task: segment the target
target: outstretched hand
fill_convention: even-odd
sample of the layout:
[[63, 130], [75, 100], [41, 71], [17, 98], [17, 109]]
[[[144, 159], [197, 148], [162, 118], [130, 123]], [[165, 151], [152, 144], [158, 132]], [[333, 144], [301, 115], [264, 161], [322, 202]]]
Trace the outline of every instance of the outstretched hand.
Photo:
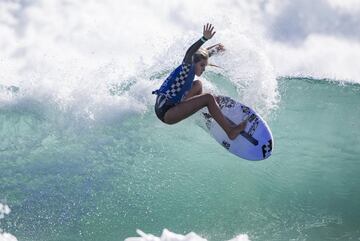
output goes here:
[[223, 45], [220, 43], [219, 43], [214, 46], [214, 47], [217, 53], [218, 52], [224, 52], [225, 50], [224, 45]]
[[214, 45], [213, 45], [207, 48], [207, 49], [211, 54], [215, 54], [220, 52], [224, 52], [225, 50], [225, 48], [223, 44], [219, 43]]
[[207, 24], [203, 26], [203, 37], [207, 39], [207, 40], [211, 39], [215, 34], [217, 32], [212, 30], [214, 30], [214, 26], [213, 28], [212, 24], [207, 23]]

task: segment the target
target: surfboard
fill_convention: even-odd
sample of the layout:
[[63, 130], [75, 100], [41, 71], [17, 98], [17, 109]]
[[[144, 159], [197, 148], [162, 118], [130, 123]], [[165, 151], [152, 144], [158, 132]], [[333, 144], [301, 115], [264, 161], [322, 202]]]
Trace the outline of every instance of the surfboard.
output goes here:
[[223, 114], [225, 115], [228, 120], [234, 124], [238, 124], [242, 121], [248, 119], [245, 130], [234, 140], [229, 139], [226, 133], [208, 112], [202, 112], [202, 116], [208, 130], [213, 138], [226, 149], [233, 154], [244, 159], [254, 161], [258, 161], [266, 159], [271, 156], [274, 143], [271, 131], [269, 127], [263, 118], [251, 108], [226, 96], [217, 96], [217, 101]]

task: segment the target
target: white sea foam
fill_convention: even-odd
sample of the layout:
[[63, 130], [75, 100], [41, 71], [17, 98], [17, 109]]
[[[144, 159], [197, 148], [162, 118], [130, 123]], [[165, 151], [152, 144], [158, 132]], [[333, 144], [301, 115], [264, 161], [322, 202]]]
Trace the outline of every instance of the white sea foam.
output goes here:
[[11, 234], [7, 233], [0, 233], [0, 241], [17, 241], [17, 238]]
[[314, 78], [325, 78], [343, 80], [350, 82], [360, 83], [360, 71], [356, 64], [360, 59], [360, 1], [319, 0], [315, 1], [306, 0], [284, 1], [266, 1], [263, 13], [264, 24], [263, 25], [266, 30], [265, 50], [276, 70], [276, 75], [297, 76], [310, 76]]
[[0, 219], [3, 219], [5, 215], [8, 215], [11, 211], [11, 209], [7, 206], [9, 205], [5, 205], [1, 203], [0, 204]]
[[[213, 22], [218, 32], [210, 43], [223, 42], [228, 50], [224, 55], [216, 59], [216, 63], [224, 67], [226, 73], [239, 89], [239, 97], [246, 103], [261, 109], [271, 109], [277, 102], [276, 77], [284, 75], [310, 76], [360, 82], [360, 70], [356, 65], [360, 60], [360, 32], [355, 30], [360, 24], [359, 1], [344, 2], [333, 0], [303, 1], [278, 1], [227, 2], [211, 0], [204, 4], [188, 0], [180, 2], [176, 1], [118, 1], [106, 0], [98, 2], [86, 1], [81, 3], [65, 1], [3, 1], [0, 6], [0, 26], [2, 55], [0, 59], [0, 85], [5, 87], [14, 86], [19, 88], [17, 95], [0, 93], [0, 103], [21, 103], [20, 99], [33, 99], [45, 104], [50, 101], [57, 104], [63, 109], [94, 119], [113, 118], [127, 112], [144, 112], [153, 101], [152, 90], [157, 88], [167, 73], [180, 62], [187, 47], [201, 35], [202, 23]], [[164, 73], [158, 78], [148, 79], [157, 73]], [[118, 90], [109, 95], [109, 89]]]
[[[151, 234], [147, 234], [140, 230], [137, 230], [137, 234], [138, 233], [140, 237], [131, 237], [124, 240], [126, 241], [206, 241], [206, 239], [205, 239], [193, 232], [192, 232], [188, 234], [184, 235], [173, 233], [166, 229], [164, 229], [162, 234], [159, 238]], [[244, 234], [241, 234], [230, 240], [228, 241], [249, 241], [248, 235]]]
[[[17, 241], [17, 238], [11, 234], [9, 233], [3, 232], [0, 227], [0, 241]], [[8, 205], [0, 203], [0, 219], [2, 219], [11, 212], [11, 210]]]

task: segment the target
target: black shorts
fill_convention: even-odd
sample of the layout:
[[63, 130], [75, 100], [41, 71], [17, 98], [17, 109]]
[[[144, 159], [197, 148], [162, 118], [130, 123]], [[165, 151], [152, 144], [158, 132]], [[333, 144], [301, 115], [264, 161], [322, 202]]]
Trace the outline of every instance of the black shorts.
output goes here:
[[155, 112], [157, 116], [161, 121], [165, 123], [164, 118], [166, 112], [171, 108], [175, 106], [175, 104], [169, 102], [166, 97], [165, 95], [158, 95], [156, 99], [155, 108]]

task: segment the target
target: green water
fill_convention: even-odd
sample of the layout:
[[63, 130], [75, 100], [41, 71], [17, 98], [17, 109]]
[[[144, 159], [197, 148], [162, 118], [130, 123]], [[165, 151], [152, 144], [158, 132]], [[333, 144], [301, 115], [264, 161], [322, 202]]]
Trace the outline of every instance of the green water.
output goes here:
[[150, 105], [147, 113], [127, 115], [122, 121], [93, 123], [74, 119], [69, 116], [41, 103], [31, 103], [25, 108], [10, 106], [0, 108], [0, 202], [8, 204], [13, 212], [0, 221], [0, 227], [21, 240], [51, 241], [82, 240], [106, 241], [119, 240], [136, 235], [135, 230], [139, 228], [144, 231], [159, 236], [164, 228], [183, 234], [193, 231], [210, 241], [227, 240], [246, 232], [251, 240], [360, 240], [360, 234], [360, 104], [360, 86], [319, 80], [284, 78], [279, 79], [280, 105], [267, 119], [275, 140], [273, 157], [261, 162], [245, 161], [230, 154], [213, 140], [192, 118], [172, 126], [166, 126], [156, 119]]

